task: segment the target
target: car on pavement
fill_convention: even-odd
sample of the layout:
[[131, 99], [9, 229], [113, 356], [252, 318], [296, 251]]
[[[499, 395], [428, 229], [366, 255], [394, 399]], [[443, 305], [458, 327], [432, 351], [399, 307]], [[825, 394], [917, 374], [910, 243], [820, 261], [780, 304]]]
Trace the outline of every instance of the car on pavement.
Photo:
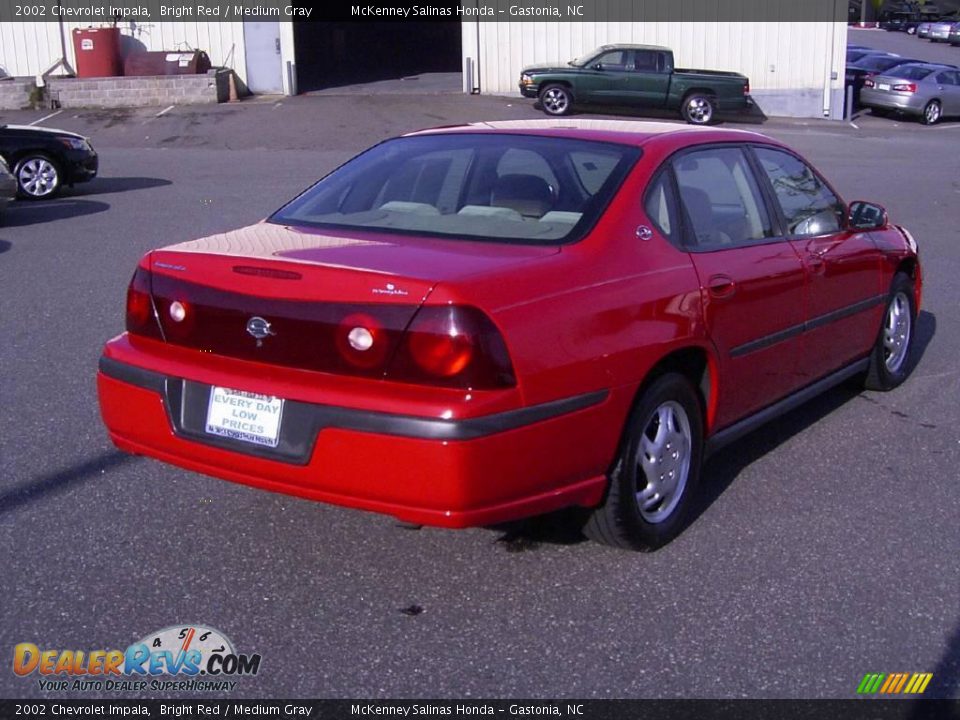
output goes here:
[[889, 31], [898, 31], [905, 32], [909, 34], [915, 34], [921, 21], [919, 13], [907, 11], [897, 11], [886, 14], [880, 21], [879, 28]]
[[918, 61], [892, 54], [879, 52], [864, 56], [856, 62], [847, 64], [845, 71], [845, 85], [853, 88], [853, 97], [855, 106], [859, 105], [859, 96], [865, 77], [889, 69], [898, 65]]
[[928, 63], [912, 63], [898, 66], [881, 74], [870, 76], [865, 79], [860, 95], [861, 104], [881, 114], [888, 112], [898, 112], [919, 117], [924, 124], [935, 124], [944, 117], [960, 115], [960, 72], [954, 66]]
[[960, 22], [956, 22], [958, 23], [954, 23], [948, 35], [948, 43], [952, 46], [960, 45]]
[[0, 156], [0, 222], [2, 222], [3, 215], [9, 203], [15, 199], [17, 192], [17, 185], [16, 181], [4, 159]]
[[46, 199], [54, 196], [64, 187], [88, 181], [97, 176], [99, 159], [89, 140], [81, 135], [66, 131], [30, 126], [0, 125], [0, 154], [9, 165], [17, 181], [20, 196], [29, 199]]
[[928, 39], [933, 42], [949, 42], [950, 33], [956, 23], [960, 20], [960, 16], [952, 15], [950, 17], [941, 19], [931, 24], [928, 36]]
[[915, 241], [876, 204], [844, 201], [808, 161], [780, 142], [752, 132], [625, 121], [549, 120], [482, 123], [428, 130], [382, 142], [343, 165], [259, 224], [147, 252], [128, 286], [125, 332], [105, 343], [97, 378], [102, 419], [118, 448], [254, 487], [395, 516], [409, 522], [448, 527], [485, 526], [572, 506], [582, 508], [585, 533], [596, 540], [627, 548], [658, 548], [682, 530], [706, 455], [844, 380], [860, 376], [869, 388], [891, 390], [908, 376], [923, 277]]
[[917, 28], [917, 37], [923, 39], [929, 39], [930, 29], [935, 20], [929, 20], [920, 23]]
[[558, 116], [568, 114], [575, 105], [616, 105], [681, 111], [681, 116], [691, 124], [705, 125], [715, 121], [719, 113], [740, 112], [750, 108], [749, 78], [738, 73], [709, 70], [675, 69], [673, 52], [667, 47], [640, 45], [605, 45], [590, 53], [561, 66], [548, 64], [527, 67], [522, 70], [519, 82], [520, 93], [525, 97], [539, 99], [541, 108], [547, 115]]

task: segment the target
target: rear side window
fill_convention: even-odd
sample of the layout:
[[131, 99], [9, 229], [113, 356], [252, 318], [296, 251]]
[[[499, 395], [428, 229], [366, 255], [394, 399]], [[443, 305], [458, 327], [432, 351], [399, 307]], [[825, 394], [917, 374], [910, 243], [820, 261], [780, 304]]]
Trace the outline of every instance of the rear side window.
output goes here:
[[679, 229], [675, 214], [676, 202], [673, 188], [668, 171], [662, 171], [650, 185], [645, 196], [644, 209], [651, 222], [657, 227], [664, 236], [673, 241], [679, 240]]
[[895, 68], [887, 73], [891, 76], [909, 80], [922, 80], [934, 71], [929, 68], [908, 65]]
[[711, 250], [749, 242], [762, 241], [773, 236], [772, 226], [755, 179], [742, 148], [712, 148], [685, 154], [673, 161], [681, 201], [690, 223], [691, 230], [684, 241], [693, 248]]
[[768, 148], [755, 147], [754, 151], [771, 184], [786, 222], [788, 234], [800, 236], [814, 236], [840, 231], [845, 206], [836, 196], [818, 177], [808, 165], [789, 153]]

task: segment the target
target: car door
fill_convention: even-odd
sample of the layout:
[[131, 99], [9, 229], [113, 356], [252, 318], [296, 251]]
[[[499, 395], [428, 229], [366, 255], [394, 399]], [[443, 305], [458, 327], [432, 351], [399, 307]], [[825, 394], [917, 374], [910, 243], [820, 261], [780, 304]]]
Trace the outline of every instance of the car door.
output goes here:
[[720, 428], [763, 408], [798, 387], [797, 361], [803, 317], [804, 268], [792, 244], [776, 236], [774, 224], [744, 148], [725, 144], [684, 152], [670, 160], [685, 223], [683, 241], [699, 276], [706, 329], [718, 351], [721, 375], [716, 419]]
[[652, 50], [634, 50], [633, 55], [633, 64], [626, 80], [627, 92], [631, 104], [655, 107], [661, 106], [665, 103], [670, 80], [670, 72], [666, 65], [664, 53]]
[[578, 81], [577, 95], [581, 99], [600, 104], [622, 104], [628, 101], [628, 81], [630, 73], [628, 67], [631, 61], [631, 51], [623, 49], [604, 52], [589, 62], [583, 71], [583, 75]]
[[951, 115], [960, 115], [960, 74], [956, 71], [945, 70], [937, 74], [935, 78], [942, 105], [942, 113], [944, 116]]
[[805, 161], [784, 149], [755, 145], [752, 149], [768, 191], [772, 194], [783, 232], [802, 260], [807, 279], [804, 298], [805, 314], [800, 370], [806, 381], [810, 382], [865, 355], [873, 345], [879, 328], [885, 289], [880, 286], [882, 255], [868, 233], [846, 229], [846, 206], [823, 179]]

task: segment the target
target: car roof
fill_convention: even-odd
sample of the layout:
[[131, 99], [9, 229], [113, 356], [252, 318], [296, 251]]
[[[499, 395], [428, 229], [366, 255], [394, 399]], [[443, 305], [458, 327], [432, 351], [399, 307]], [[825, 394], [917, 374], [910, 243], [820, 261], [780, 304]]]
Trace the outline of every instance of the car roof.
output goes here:
[[608, 44], [602, 45], [596, 50], [625, 49], [659, 51], [673, 52], [670, 47], [663, 46], [640, 44], [618, 43], [613, 44]]
[[546, 118], [542, 119], [478, 122], [462, 125], [431, 128], [415, 132], [407, 135], [452, 134], [518, 134], [609, 142], [623, 145], [640, 146], [661, 142], [682, 145], [688, 140], [694, 139], [697, 144], [728, 141], [780, 143], [762, 134], [750, 131], [686, 125], [678, 123], [598, 119], [573, 119]]

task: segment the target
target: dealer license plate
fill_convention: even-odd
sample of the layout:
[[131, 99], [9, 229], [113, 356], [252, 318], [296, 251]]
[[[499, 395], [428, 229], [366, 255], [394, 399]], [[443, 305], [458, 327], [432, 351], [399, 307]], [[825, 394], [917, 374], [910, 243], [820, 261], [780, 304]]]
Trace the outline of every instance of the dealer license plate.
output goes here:
[[205, 429], [207, 433], [267, 447], [277, 447], [284, 400], [274, 397], [216, 386], [211, 388]]
[[883, 83], [879, 83], [876, 87], [880, 90], [888, 91], [891, 89], [891, 85]]

